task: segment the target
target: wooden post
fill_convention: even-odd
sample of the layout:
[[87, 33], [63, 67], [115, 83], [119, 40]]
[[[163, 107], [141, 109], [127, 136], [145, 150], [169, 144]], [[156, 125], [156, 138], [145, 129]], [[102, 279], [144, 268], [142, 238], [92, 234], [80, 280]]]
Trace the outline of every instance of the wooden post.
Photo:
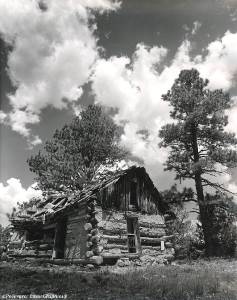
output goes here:
[[164, 251], [165, 249], [165, 244], [163, 240], [161, 242], [161, 251]]

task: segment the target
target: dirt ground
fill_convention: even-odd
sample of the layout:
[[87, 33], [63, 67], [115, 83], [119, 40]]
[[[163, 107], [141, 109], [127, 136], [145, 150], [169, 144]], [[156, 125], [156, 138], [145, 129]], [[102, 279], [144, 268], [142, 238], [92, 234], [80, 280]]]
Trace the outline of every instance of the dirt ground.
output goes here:
[[137, 268], [125, 267], [121, 268], [116, 266], [108, 267], [93, 268], [93, 266], [85, 267], [81, 267], [73, 265], [67, 266], [59, 266], [31, 261], [17, 261], [13, 262], [0, 262], [0, 299], [152, 299], [175, 300], [207, 299], [218, 300], [237, 300], [237, 260], [203, 260], [196, 262], [189, 263], [180, 261], [168, 266], [157, 265], [144, 268]]

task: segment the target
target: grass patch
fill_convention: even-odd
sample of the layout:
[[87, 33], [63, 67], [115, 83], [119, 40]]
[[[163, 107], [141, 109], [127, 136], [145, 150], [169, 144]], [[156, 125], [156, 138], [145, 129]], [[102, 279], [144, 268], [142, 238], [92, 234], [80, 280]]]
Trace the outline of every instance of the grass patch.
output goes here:
[[26, 295], [51, 293], [60, 295], [66, 293], [68, 299], [151, 299], [174, 300], [189, 300], [193, 299], [206, 300], [236, 300], [236, 273], [232, 273], [221, 268], [218, 272], [218, 266], [200, 265], [167, 266], [150, 267], [145, 269], [129, 269], [122, 273], [116, 273], [111, 271], [111, 269], [91, 272], [75, 272], [67, 273], [68, 269], [61, 268], [53, 269], [51, 268], [37, 269], [37, 267], [33, 270], [26, 267], [16, 267], [9, 265], [4, 265], [0, 267], [0, 295], [7, 294], [22, 294]]

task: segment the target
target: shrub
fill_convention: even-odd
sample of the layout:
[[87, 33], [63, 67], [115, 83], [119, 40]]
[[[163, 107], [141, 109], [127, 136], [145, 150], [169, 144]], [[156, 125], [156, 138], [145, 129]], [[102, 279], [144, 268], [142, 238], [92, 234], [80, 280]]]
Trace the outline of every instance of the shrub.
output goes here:
[[206, 195], [207, 202], [205, 206], [207, 216], [209, 224], [211, 238], [213, 249], [213, 255], [218, 256], [234, 256], [237, 245], [237, 232], [235, 223], [236, 221], [236, 208], [231, 198], [224, 194], [218, 193], [214, 195]]

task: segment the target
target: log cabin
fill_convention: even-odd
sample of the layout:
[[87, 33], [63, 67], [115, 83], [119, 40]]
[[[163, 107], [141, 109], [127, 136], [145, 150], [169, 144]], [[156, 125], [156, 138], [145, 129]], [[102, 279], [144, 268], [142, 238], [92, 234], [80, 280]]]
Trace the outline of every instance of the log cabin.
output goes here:
[[35, 208], [28, 210], [25, 214], [17, 215], [10, 220], [16, 232], [12, 240], [12, 244], [19, 242], [20, 235], [20, 248], [17, 255], [44, 257], [57, 261], [67, 261], [85, 264], [101, 264], [114, 263], [121, 258], [132, 259], [140, 259], [151, 256], [156, 259], [163, 258], [170, 255], [172, 246], [170, 240], [173, 236], [167, 236], [164, 218], [165, 207], [158, 191], [144, 168], [134, 166], [127, 169], [114, 173], [98, 183], [89, 185], [79, 192], [71, 194], [51, 195], [45, 200], [38, 203]]

